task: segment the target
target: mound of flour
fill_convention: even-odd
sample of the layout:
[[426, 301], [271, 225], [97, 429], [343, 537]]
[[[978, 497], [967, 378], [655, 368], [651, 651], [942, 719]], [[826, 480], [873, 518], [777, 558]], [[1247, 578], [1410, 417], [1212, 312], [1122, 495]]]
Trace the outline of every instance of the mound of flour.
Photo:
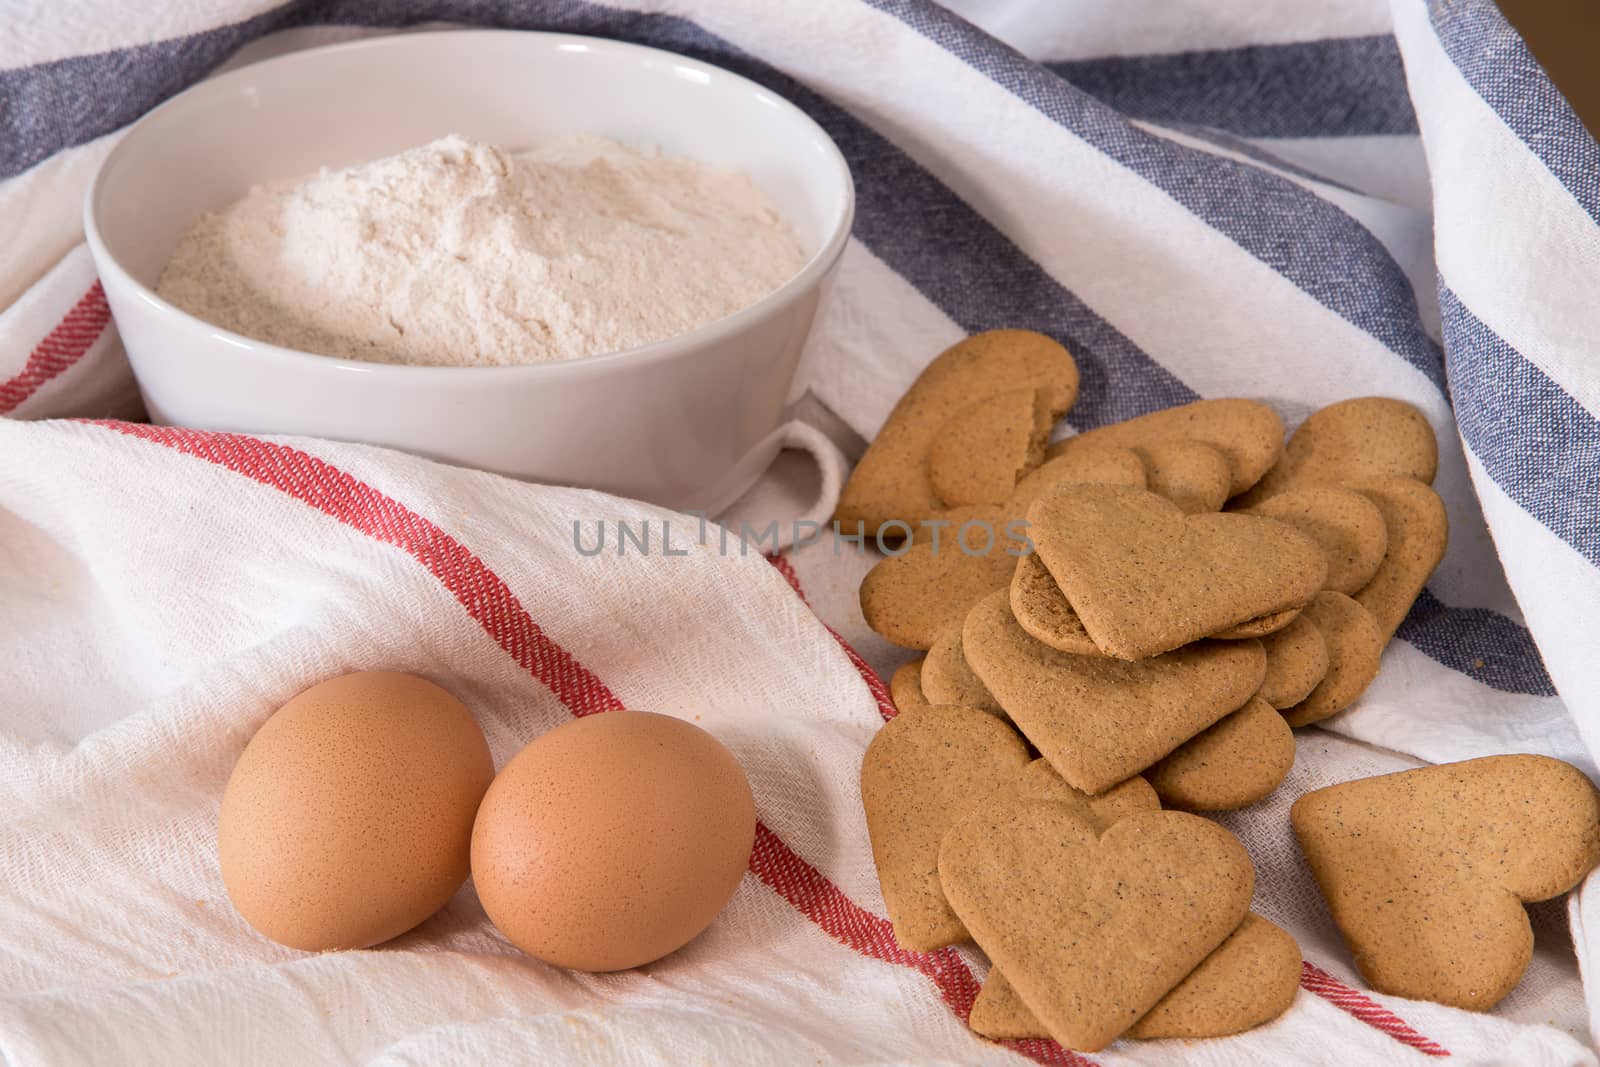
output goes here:
[[439, 365], [501, 365], [576, 358], [638, 346], [688, 331], [754, 303], [793, 276], [806, 258], [787, 220], [747, 175], [682, 159], [640, 152], [598, 137], [567, 137], [518, 155], [452, 135], [414, 150], [303, 180], [253, 188], [241, 202], [203, 217], [181, 241], [158, 283], [158, 294], [199, 318], [253, 338], [318, 353], [371, 361]]

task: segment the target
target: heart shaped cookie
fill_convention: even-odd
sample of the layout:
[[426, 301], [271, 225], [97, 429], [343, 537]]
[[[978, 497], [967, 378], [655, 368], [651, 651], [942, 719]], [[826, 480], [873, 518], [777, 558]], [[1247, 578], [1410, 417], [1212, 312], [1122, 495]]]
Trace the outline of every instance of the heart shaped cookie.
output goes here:
[[1015, 489], [1020, 477], [1042, 464], [1047, 440], [1057, 417], [1047, 390], [1021, 389], [995, 393], [960, 410], [937, 431], [928, 449], [928, 474], [936, 496], [946, 506], [1003, 503]]
[[1281, 712], [1290, 726], [1301, 727], [1326, 719], [1347, 707], [1360, 697], [1377, 675], [1384, 646], [1384, 639], [1370, 613], [1349, 597], [1330, 591], [1321, 591], [1304, 610], [1302, 615], [1316, 626], [1324, 642], [1328, 665], [1324, 676], [1303, 700]]
[[[1055, 800], [1068, 806], [1098, 834], [1123, 817], [1140, 812], [1160, 810], [1160, 803], [1155, 792], [1144, 778], [1135, 776], [1098, 796], [1091, 796], [1069, 786], [1043, 758], [1030, 763], [1021, 774], [988, 798], [986, 805], [1008, 804], [1019, 799]], [[1012, 989], [999, 968], [993, 966], [971, 1010], [969, 1025], [978, 1033], [997, 1038], [1048, 1036]]]
[[[958, 533], [947, 532], [938, 542], [919, 538], [899, 555], [883, 559], [864, 576], [859, 592], [863, 616], [868, 625], [887, 640], [904, 647], [927, 650], [944, 627], [959, 624], [975, 601], [995, 590], [1008, 587], [1019, 557], [1010, 553], [1025, 551], [1024, 543], [1002, 541], [1004, 517], [999, 509], [990, 509], [989, 517], [968, 543], [957, 541]], [[998, 536], [991, 543], [985, 535], [991, 532]]]
[[1243, 513], [1276, 519], [1301, 530], [1322, 548], [1327, 566], [1326, 588], [1349, 595], [1355, 593], [1369, 583], [1383, 561], [1388, 545], [1387, 527], [1377, 506], [1359, 493], [1332, 485], [1314, 485], [1289, 489], [1247, 509]]
[[928, 702], [921, 688], [920, 674], [924, 658], [920, 657], [897, 668], [891, 676], [889, 687], [892, 700], [898, 711], [903, 713], [917, 707], [927, 706]]
[[1004, 715], [1003, 711], [968, 664], [962, 651], [961, 625], [955, 622], [939, 632], [928, 651], [921, 673], [921, 686], [924, 694], [929, 703], [979, 708], [990, 713]]
[[1334, 785], [1300, 796], [1291, 810], [1292, 827], [1335, 921], [1364, 979], [1379, 992], [1475, 1010], [1491, 1009], [1518, 983], [1531, 957], [1533, 938], [1523, 903], [1550, 899], [1569, 890], [1600, 862], [1600, 794], [1581, 772], [1564, 762], [1536, 755], [1507, 755], [1429, 767]]
[[1255, 874], [1243, 846], [1226, 829], [1195, 815], [1161, 811], [1137, 813], [1117, 821], [1101, 836], [1068, 806], [1057, 801], [1024, 799], [1001, 805], [985, 805], [951, 829], [940, 848], [939, 874], [947, 899], [972, 936], [1002, 971], [1051, 1036], [1069, 1048], [1099, 1051], [1143, 1017], [1236, 929], [1248, 911]]
[[1283, 781], [1295, 759], [1295, 742], [1292, 731], [1279, 712], [1259, 698], [1254, 698], [1187, 742], [1149, 769], [1147, 778], [1165, 807], [1191, 811], [1215, 811], [1241, 808], [1265, 798]]
[[1265, 672], [1265, 654], [1258, 642], [1201, 642], [1145, 661], [1133, 662], [1065, 653], [1038, 642], [1021, 629], [1010, 610], [1007, 590], [1000, 590], [980, 600], [969, 613], [963, 629], [963, 647], [969, 664], [1013, 721], [1069, 785], [1090, 794], [1100, 793], [1146, 768], [1244, 702], [1258, 689]]
[[[1141, 812], [1160, 810], [1161, 805], [1155, 791], [1144, 777], [1135, 776], [1097, 796], [1091, 796], [1067, 784], [1047, 761], [1041, 758], [1031, 762], [1021, 774], [991, 794], [984, 803], [989, 807], [1008, 804], [1021, 799], [1052, 800], [1068, 807], [1099, 835], [1119, 819]], [[996, 983], [1020, 1003], [998, 967], [992, 968], [984, 989]], [[980, 1033], [989, 1034], [981, 1025], [979, 1009], [976, 1002], [969, 1024]], [[1028, 1018], [1040, 1036], [1047, 1036], [1029, 1014]], [[1004, 1033], [988, 1036], [1011, 1036]], [[1030, 1033], [1015, 1036], [1036, 1036]]]
[[931, 705], [905, 713], [888, 722], [876, 733], [863, 758], [860, 783], [869, 836], [888, 915], [900, 946], [915, 951], [930, 951], [966, 939], [966, 930], [946, 902], [936, 870], [941, 839], [963, 814], [993, 791], [1019, 775], [1029, 759], [1026, 747], [1015, 731], [997, 717], [975, 709]]
[[1102, 655], [1073, 609], [1038, 555], [1034, 553], [1019, 559], [1009, 587], [1009, 604], [1018, 623], [1031, 637], [1055, 649], [1080, 655]]
[[1230, 472], [1229, 496], [1240, 494], [1253, 485], [1279, 460], [1284, 444], [1284, 426], [1278, 415], [1267, 405], [1248, 399], [1200, 400], [1084, 432], [1047, 448], [1047, 460], [1079, 446], [1090, 444], [1112, 444], [1127, 447], [1143, 447], [1175, 440], [1193, 440], [1215, 447], [1228, 461]]
[[1396, 477], [1353, 481], [1348, 485], [1374, 503], [1382, 515], [1388, 531], [1388, 547], [1383, 560], [1370, 582], [1354, 594], [1354, 598], [1373, 615], [1386, 644], [1391, 639], [1445, 553], [1448, 540], [1448, 520], [1442, 501], [1434, 490], [1416, 479]]
[[1267, 658], [1266, 674], [1257, 696], [1275, 708], [1282, 709], [1291, 707], [1305, 699], [1329, 671], [1327, 647], [1321, 632], [1313, 622], [1302, 614], [1286, 627], [1261, 639]]
[[844, 485], [834, 517], [846, 533], [855, 534], [859, 528], [873, 537], [884, 524], [896, 520], [913, 526], [942, 507], [929, 476], [928, 454], [935, 437], [954, 415], [987, 396], [1018, 389], [1042, 389], [1054, 419], [1068, 412], [1078, 393], [1078, 370], [1064, 347], [1045, 335], [1031, 331], [1006, 329], [974, 334], [941, 353], [922, 372], [898, 402]]
[[[1272, 1020], [1288, 1009], [1297, 994], [1302, 967], [1299, 946], [1290, 934], [1252, 911], [1237, 929], [1152, 1009], [1125, 1033], [1126, 1038], [1142, 1039], [1219, 1037], [1239, 1033]], [[974, 1031], [996, 1040], [1050, 1037], [998, 967], [991, 969], [970, 1010], [969, 1025]]]
[[1312, 413], [1290, 437], [1278, 462], [1238, 504], [1249, 508], [1293, 486], [1393, 476], [1409, 477], [1432, 484], [1437, 468], [1437, 442], [1431, 426], [1416, 407], [1403, 401], [1382, 397], [1365, 397], [1338, 402]]
[[1137, 447], [1133, 449], [1146, 467], [1148, 489], [1170, 500], [1187, 514], [1219, 511], [1227, 500], [1231, 486], [1231, 471], [1226, 457], [1213, 446], [1190, 440], [1170, 440]]
[[1143, 659], [1259, 617], [1303, 606], [1321, 586], [1327, 570], [1319, 547], [1302, 533], [1274, 520], [1230, 513], [1186, 515], [1174, 504], [1148, 491], [1107, 485], [1069, 485], [1050, 490], [1028, 509], [1029, 535], [1038, 554], [1100, 650], [1122, 659]]

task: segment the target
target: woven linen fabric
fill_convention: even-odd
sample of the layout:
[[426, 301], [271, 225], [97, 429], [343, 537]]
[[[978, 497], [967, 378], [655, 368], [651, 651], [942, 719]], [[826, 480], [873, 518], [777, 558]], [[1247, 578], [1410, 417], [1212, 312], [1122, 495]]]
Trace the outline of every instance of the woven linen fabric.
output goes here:
[[[1600, 891], [1532, 908], [1538, 947], [1524, 983], [1483, 1015], [1364, 991], [1289, 834], [1287, 804], [1308, 788], [1419, 764], [1516, 751], [1551, 753], [1596, 774], [1600, 716], [1600, 363], [1589, 356], [1600, 334], [1600, 150], [1489, 0], [1183, 0], [820, 0], [807, 4], [344, 0], [134, 5], [11, 0], [0, 19], [0, 614], [0, 1059], [9, 1064], [857, 1063], [1278, 1064], [1592, 1064]], [[1043, 1041], [989, 1044], [962, 1025], [987, 962], [969, 947], [919, 955], [897, 948], [884, 916], [855, 781], [863, 748], [893, 707], [879, 678], [907, 657], [864, 628], [854, 592], [875, 554], [825, 537], [770, 560], [738, 540], [739, 523], [825, 515], [842, 474], [834, 442], [869, 439], [921, 366], [967, 332], [1007, 326], [1041, 329], [1068, 345], [1084, 380], [1062, 435], [1203, 396], [1256, 395], [1295, 423], [1313, 408], [1356, 394], [1397, 396], [1419, 406], [1437, 431], [1451, 547], [1359, 704], [1300, 736], [1296, 769], [1272, 799], [1220, 819], [1249, 846], [1258, 868], [1257, 910], [1295, 933], [1306, 960], [1297, 1002], [1280, 1021], [1227, 1040], [1118, 1042], [1089, 1057]], [[858, 188], [854, 236], [810, 344], [813, 403], [786, 456], [720, 528], [592, 492], [532, 486], [363, 446], [141, 426], [133, 381], [81, 238], [83, 190], [121, 130], [154, 105], [222, 67], [361, 35], [456, 26], [575, 31], [667, 47], [751, 76], [812, 113], [845, 152]], [[341, 671], [383, 668], [417, 671], [458, 693], [483, 723], [497, 763], [566, 717], [632, 706], [692, 717], [730, 745], [750, 773], [761, 824], [749, 873], [727, 911], [690, 947], [638, 972], [593, 976], [555, 970], [519, 954], [493, 930], [469, 887], [417, 931], [371, 951], [307, 955], [264, 942], [231, 911], [215, 865], [215, 813], [231, 764], [263, 719], [301, 688]], [[686, 556], [577, 552], [573, 532], [621, 522], [695, 534]]]

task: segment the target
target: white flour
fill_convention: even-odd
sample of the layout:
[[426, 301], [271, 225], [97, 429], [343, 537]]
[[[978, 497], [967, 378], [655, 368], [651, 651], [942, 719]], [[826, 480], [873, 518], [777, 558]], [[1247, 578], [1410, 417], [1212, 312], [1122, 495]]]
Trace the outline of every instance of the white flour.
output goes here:
[[625, 349], [677, 335], [750, 305], [795, 275], [805, 257], [788, 222], [748, 176], [683, 159], [639, 152], [597, 137], [567, 137], [518, 156], [453, 135], [395, 156], [304, 180], [254, 188], [243, 200], [202, 218], [180, 242], [157, 287], [160, 296], [206, 321], [257, 339], [318, 353], [372, 361], [455, 366], [513, 364], [574, 358]]

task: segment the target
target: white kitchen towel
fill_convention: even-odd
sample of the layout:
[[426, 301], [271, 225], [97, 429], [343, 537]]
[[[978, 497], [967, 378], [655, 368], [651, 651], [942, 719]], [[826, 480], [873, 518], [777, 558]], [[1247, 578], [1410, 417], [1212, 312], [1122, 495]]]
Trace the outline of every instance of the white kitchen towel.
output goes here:
[[[136, 12], [106, 0], [63, 6], [23, 0], [0, 46], [0, 414], [0, 532], [0, 783], [11, 815], [0, 828], [0, 1054], [15, 1064], [264, 1062], [803, 1062], [1332, 1063], [1595, 1063], [1563, 910], [1535, 908], [1539, 948], [1526, 982], [1497, 1010], [1482, 1016], [1364, 993], [1286, 831], [1286, 803], [1305, 788], [1393, 768], [1502, 751], [1548, 751], [1593, 770], [1599, 737], [1600, 380], [1587, 353], [1600, 313], [1590, 282], [1600, 264], [1600, 152], [1488, 0], [1305, 3], [1220, 0], [961, 4], [983, 29], [927, 2], [824, 0], [809, 5], [385, 2], [187, 4]], [[581, 555], [572, 523], [675, 521], [658, 510], [593, 494], [529, 486], [354, 446], [28, 418], [134, 416], [138, 408], [77, 228], [82, 189], [120, 127], [223, 62], [432, 21], [597, 33], [685, 51], [758, 78], [813, 113], [844, 149], [859, 188], [855, 236], [812, 342], [816, 397], [858, 434], [869, 438], [917, 370], [942, 347], [973, 329], [1023, 325], [1057, 335], [1079, 359], [1085, 389], [1064, 433], [1200, 396], [1260, 395], [1291, 420], [1339, 397], [1378, 393], [1415, 402], [1438, 430], [1452, 547], [1360, 705], [1301, 738], [1299, 764], [1277, 798], [1224, 820], [1250, 845], [1260, 873], [1257, 907], [1295, 932], [1307, 959], [1301, 996], [1285, 1019], [1243, 1037], [1203, 1042], [1125, 1042], [1087, 1058], [1042, 1042], [991, 1046], [960, 1025], [985, 964], [975, 952], [902, 953], [887, 932], [854, 784], [861, 751], [888, 706], [877, 674], [902, 658], [862, 628], [853, 593], [871, 555], [824, 540], [771, 563], [716, 528], [690, 557]], [[577, 977], [521, 958], [487, 924], [469, 889], [416, 933], [375, 951], [308, 957], [261, 942], [230, 911], [213, 863], [215, 806], [232, 760], [271, 708], [316, 679], [359, 666], [417, 670], [458, 691], [484, 722], [498, 763], [563, 716], [626, 705], [700, 716], [750, 768], [763, 827], [750, 875], [729, 911], [690, 949], [637, 974]], [[754, 491], [750, 514], [826, 509], [827, 471], [810, 497], [780, 476]], [[1600, 960], [1600, 905], [1586, 892], [1572, 908], [1579, 960]]]

